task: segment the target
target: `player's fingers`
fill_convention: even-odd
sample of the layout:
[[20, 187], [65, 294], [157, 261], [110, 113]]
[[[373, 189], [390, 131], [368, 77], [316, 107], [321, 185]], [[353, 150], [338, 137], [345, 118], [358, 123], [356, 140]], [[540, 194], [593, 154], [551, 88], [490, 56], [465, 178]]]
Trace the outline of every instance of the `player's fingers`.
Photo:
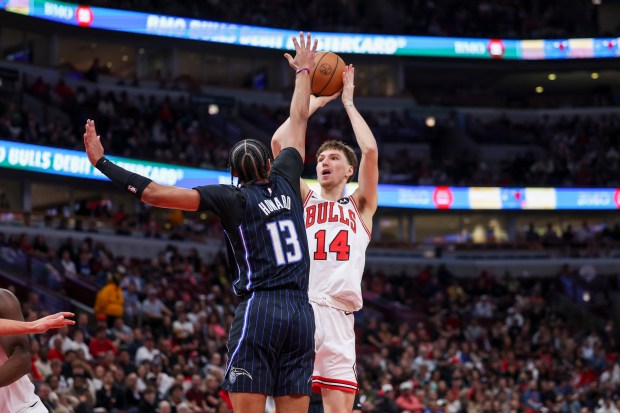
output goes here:
[[314, 43], [312, 50], [314, 52], [316, 52], [318, 44], [318, 40], [316, 39], [315, 38]]
[[306, 48], [306, 45], [304, 37], [304, 33], [300, 31], [299, 36], [299, 43], [301, 48], [304, 49]]
[[97, 140], [100, 141], [101, 140], [101, 136], [99, 135], [97, 135]]
[[64, 317], [74, 317], [75, 315], [74, 313], [70, 312], [61, 312], [58, 314], [60, 314]]
[[285, 53], [284, 56], [287, 60], [290, 63], [288, 64], [292, 63], [293, 59], [291, 55], [289, 53]]
[[311, 48], [312, 43], [312, 39], [311, 34], [312, 33], [308, 32], [306, 38], [306, 43], [305, 43], [307, 48]]
[[300, 45], [299, 42], [296, 37], [292, 37], [292, 42], [293, 40], [294, 47], [297, 53], [300, 49]]

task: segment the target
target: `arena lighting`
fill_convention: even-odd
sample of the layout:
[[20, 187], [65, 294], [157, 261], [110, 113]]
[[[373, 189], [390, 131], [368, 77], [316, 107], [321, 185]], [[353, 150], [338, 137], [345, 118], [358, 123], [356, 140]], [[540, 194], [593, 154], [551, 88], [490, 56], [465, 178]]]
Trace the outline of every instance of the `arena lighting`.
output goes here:
[[543, 93], [544, 92], [544, 88], [542, 86], [538, 86], [535, 88], [535, 92], [539, 94]]
[[[347, 54], [392, 55], [430, 57], [529, 60], [600, 58], [620, 58], [619, 37], [574, 39], [530, 39], [518, 40], [482, 38], [467, 38], [320, 32], [314, 32], [314, 36], [319, 40], [322, 49]], [[291, 37], [297, 35], [296, 31], [229, 23], [98, 7], [83, 6], [51, 0], [0, 0], [0, 10], [52, 21], [63, 24], [130, 33], [178, 38], [183, 39], [286, 50], [293, 50]]]
[[594, 72], [592, 74], [591, 72], [591, 77], [594, 81], [595, 80], [599, 79], [600, 75], [598, 74], [600, 73]]
[[208, 107], [208, 113], [211, 115], [215, 115], [219, 113], [219, 105], [215, 104], [209, 104]]
[[[545, 188], [414, 186], [380, 184], [378, 189], [379, 193], [379, 207], [431, 210], [620, 210], [620, 188]], [[85, 179], [107, 181], [107, 178], [92, 166], [84, 152], [8, 141], [0, 140], [0, 167], [30, 172]], [[201, 169], [113, 156], [108, 156], [111, 160], [128, 170], [138, 173], [162, 184], [191, 188], [201, 185], [216, 184], [231, 184], [231, 179], [229, 171]], [[345, 189], [345, 194], [351, 194], [357, 187], [357, 183], [349, 183]], [[314, 190], [319, 186], [316, 180], [306, 180], [310, 187]]]
[[548, 75], [548, 79], [551, 81], [553, 81], [557, 79], [557, 75], [553, 73], [552, 73]]
[[436, 119], [434, 117], [430, 116], [428, 117], [427, 117], [425, 121], [425, 125], [430, 128], [431, 128], [435, 127], [436, 123]]

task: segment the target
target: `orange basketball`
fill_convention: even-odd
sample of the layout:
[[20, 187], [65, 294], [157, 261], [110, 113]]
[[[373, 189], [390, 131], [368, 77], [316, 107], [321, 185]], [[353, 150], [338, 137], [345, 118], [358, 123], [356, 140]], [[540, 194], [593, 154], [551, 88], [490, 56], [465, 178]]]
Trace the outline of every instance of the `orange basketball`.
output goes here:
[[315, 56], [315, 66], [311, 74], [311, 90], [313, 95], [318, 96], [328, 96], [340, 91], [343, 87], [342, 74], [345, 68], [345, 62], [336, 54], [332, 52], [317, 52]]

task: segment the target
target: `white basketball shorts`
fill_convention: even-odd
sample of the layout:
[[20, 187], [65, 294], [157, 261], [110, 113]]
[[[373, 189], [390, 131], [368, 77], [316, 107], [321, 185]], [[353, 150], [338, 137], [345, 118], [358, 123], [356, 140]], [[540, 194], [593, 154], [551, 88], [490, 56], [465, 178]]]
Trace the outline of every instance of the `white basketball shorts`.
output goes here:
[[348, 312], [331, 307], [311, 302], [314, 311], [316, 327], [315, 336], [315, 347], [316, 353], [314, 366], [312, 391], [319, 394], [322, 388], [353, 393], [357, 393], [356, 354], [355, 349], [354, 316], [353, 312]]

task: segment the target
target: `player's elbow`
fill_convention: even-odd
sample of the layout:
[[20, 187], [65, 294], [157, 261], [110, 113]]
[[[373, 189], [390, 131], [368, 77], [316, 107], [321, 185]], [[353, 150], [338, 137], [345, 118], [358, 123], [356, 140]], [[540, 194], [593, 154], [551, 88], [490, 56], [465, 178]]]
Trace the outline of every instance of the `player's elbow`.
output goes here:
[[16, 361], [15, 365], [19, 369], [20, 377], [24, 375], [32, 373], [32, 366], [31, 353], [28, 348], [19, 347], [14, 350], [10, 358], [14, 358]]
[[361, 148], [362, 156], [364, 156], [368, 158], [378, 158], [378, 147], [376, 143], [377, 142], [374, 142]]
[[155, 184], [151, 182], [144, 190], [141, 196], [141, 201], [147, 204], [154, 206], [158, 206], [161, 201], [161, 194], [160, 185]]
[[282, 142], [283, 138], [280, 133], [277, 133], [273, 135], [271, 142], [271, 146], [272, 152], [274, 156], [275, 157], [282, 147]]

